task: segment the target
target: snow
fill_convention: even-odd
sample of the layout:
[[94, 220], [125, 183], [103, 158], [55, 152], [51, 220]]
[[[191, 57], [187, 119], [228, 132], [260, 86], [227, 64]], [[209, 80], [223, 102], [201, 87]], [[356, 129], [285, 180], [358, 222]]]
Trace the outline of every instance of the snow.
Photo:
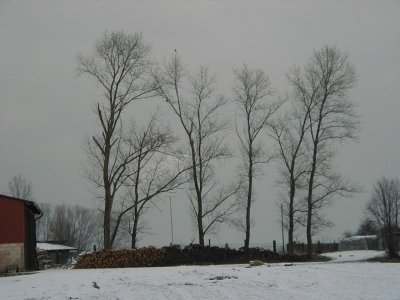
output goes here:
[[[249, 267], [245, 265], [191, 266], [144, 268], [72, 270], [58, 269], [41, 271], [34, 274], [9, 277], [0, 277], [0, 299], [144, 299], [308, 299], [400, 299], [400, 264], [390, 263], [350, 262], [341, 263], [335, 260], [328, 262], [317, 263], [273, 264], [267, 264], [257, 267]], [[354, 253], [352, 257], [363, 257], [368, 256], [361, 253]]]
[[363, 236], [354, 236], [342, 239], [342, 241], [353, 241], [357, 240], [372, 239], [376, 239], [377, 237], [377, 235], [367, 235]]
[[333, 262], [344, 262], [357, 261], [361, 261], [370, 259], [375, 258], [383, 257], [387, 256], [385, 251], [363, 250], [356, 250], [352, 251], [345, 251], [335, 252], [325, 253], [322, 255], [331, 258]]
[[39, 243], [39, 241], [36, 245], [37, 249], [42, 250], [50, 251], [51, 250], [78, 250], [75, 248], [71, 247], [57, 244], [45, 243]]

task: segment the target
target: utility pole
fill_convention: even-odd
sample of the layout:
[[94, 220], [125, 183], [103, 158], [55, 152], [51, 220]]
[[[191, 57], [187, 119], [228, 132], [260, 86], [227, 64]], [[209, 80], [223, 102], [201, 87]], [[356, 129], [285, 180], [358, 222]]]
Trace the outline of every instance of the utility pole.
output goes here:
[[282, 236], [282, 244], [283, 248], [282, 249], [284, 254], [285, 250], [284, 234], [284, 230], [283, 215], [283, 206], [281, 203], [281, 220]]
[[172, 210], [172, 206], [171, 195], [170, 198], [170, 219], [171, 235], [171, 246], [172, 246], [174, 242], [173, 243], [174, 238], [173, 233], [173, 221]]

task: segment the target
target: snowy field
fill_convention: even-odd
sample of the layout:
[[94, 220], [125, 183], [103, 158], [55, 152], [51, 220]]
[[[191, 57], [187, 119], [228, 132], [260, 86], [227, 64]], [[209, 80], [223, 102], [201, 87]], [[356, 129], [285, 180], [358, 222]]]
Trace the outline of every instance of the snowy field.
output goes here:
[[381, 252], [369, 251], [350, 251], [330, 255], [339, 259], [328, 262], [318, 263], [273, 264], [250, 268], [246, 265], [196, 266], [165, 267], [159, 268], [102, 269], [90, 270], [70, 270], [62, 269], [41, 271], [35, 274], [9, 277], [0, 277], [0, 299], [210, 299], [308, 299], [400, 299], [400, 264], [359, 262], [355, 260], [383, 255]]

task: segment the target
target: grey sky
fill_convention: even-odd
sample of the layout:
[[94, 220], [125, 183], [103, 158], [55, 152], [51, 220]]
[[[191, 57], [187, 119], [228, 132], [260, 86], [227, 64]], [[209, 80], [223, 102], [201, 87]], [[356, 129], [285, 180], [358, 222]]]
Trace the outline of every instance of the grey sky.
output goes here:
[[[400, 81], [400, 1], [187, 1], [0, 1], [0, 193], [6, 193], [9, 179], [19, 173], [32, 182], [35, 198], [42, 202], [93, 205], [90, 183], [83, 178], [81, 164], [85, 157], [81, 146], [84, 135], [95, 129], [95, 118], [91, 110], [99, 93], [91, 79], [76, 76], [76, 57], [78, 53], [90, 54], [95, 41], [104, 30], [142, 31], [146, 40], [152, 45], [152, 56], [158, 59], [168, 56], [177, 48], [187, 67], [194, 69], [200, 64], [208, 65], [217, 74], [222, 92], [229, 97], [232, 84], [232, 68], [244, 63], [265, 70], [277, 90], [282, 92], [286, 89], [285, 72], [292, 64], [303, 65], [314, 50], [328, 44], [347, 51], [359, 74], [359, 82], [350, 95], [357, 103], [362, 125], [359, 143], [341, 146], [337, 167], [346, 177], [360, 184], [366, 190], [352, 199], [338, 200], [327, 214], [336, 223], [335, 227], [320, 234], [320, 237], [336, 238], [346, 229], [354, 230], [358, 226], [372, 186], [380, 176], [400, 176], [400, 103], [398, 93]], [[254, 213], [255, 224], [252, 242], [262, 243], [281, 238], [275, 201], [277, 193], [274, 189], [275, 169], [270, 164], [256, 187], [257, 197]], [[160, 211], [154, 209], [150, 222], [154, 235], [147, 237], [141, 244], [169, 244], [169, 213], [164, 204], [159, 203]], [[187, 202], [183, 197], [174, 200], [176, 209], [175, 242], [187, 243], [196, 235], [189, 225]], [[241, 241], [242, 237], [231, 229], [224, 229], [218, 237], [211, 237], [215, 241], [226, 242]], [[142, 115], [147, 106], [142, 103], [133, 110], [133, 118]]]

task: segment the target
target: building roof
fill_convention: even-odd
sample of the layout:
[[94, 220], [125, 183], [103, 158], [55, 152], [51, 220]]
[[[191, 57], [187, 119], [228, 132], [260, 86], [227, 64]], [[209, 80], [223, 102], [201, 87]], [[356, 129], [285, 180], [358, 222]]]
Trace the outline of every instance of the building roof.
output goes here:
[[353, 241], [369, 239], [375, 239], [379, 236], [375, 235], [367, 235], [363, 236], [354, 236], [347, 238], [342, 239], [341, 241]]
[[7, 199], [16, 201], [20, 201], [24, 202], [24, 205], [34, 214], [41, 215], [42, 213], [41, 209], [39, 207], [35, 202], [27, 200], [17, 198], [5, 195], [0, 194], [0, 198], [7, 198]]
[[73, 247], [61, 245], [57, 244], [45, 243], [38, 242], [36, 245], [36, 248], [39, 250], [51, 251], [52, 250], [78, 250], [78, 249]]

